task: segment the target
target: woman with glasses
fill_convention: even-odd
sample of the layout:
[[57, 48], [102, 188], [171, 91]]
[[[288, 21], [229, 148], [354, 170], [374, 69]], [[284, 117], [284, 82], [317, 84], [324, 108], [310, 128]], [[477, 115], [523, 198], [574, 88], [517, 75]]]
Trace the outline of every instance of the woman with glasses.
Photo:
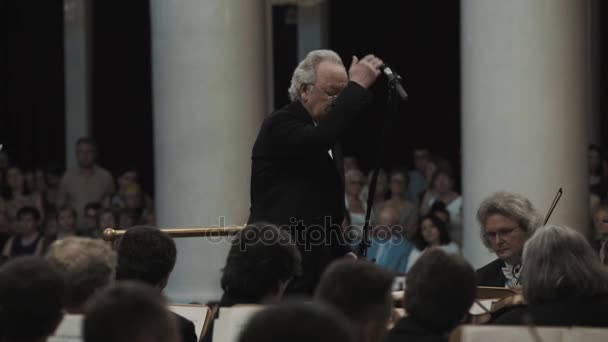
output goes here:
[[483, 201], [477, 213], [477, 218], [481, 228], [480, 234], [483, 244], [497, 255], [497, 259], [477, 270], [478, 286], [508, 287], [512, 288], [520, 285], [520, 274], [522, 267], [522, 254], [524, 243], [542, 223], [542, 219], [528, 199], [520, 195], [507, 192], [497, 192]]

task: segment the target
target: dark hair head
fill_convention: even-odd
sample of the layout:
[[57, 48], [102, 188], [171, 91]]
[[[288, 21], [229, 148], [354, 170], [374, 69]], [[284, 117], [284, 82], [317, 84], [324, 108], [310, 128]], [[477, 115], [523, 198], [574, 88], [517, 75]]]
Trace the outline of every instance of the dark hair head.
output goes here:
[[161, 284], [168, 278], [174, 267], [176, 260], [176, 245], [172, 238], [165, 233], [154, 227], [142, 226], [136, 226], [128, 229], [118, 242], [117, 252], [118, 254], [118, 263], [116, 275], [117, 280], [134, 280], [141, 281], [153, 286], [157, 286]]
[[439, 177], [439, 176], [444, 175], [451, 179], [454, 184], [455, 180], [454, 174], [451, 169], [447, 168], [438, 168], [432, 176], [429, 186], [430, 189], [434, 188], [436, 182]]
[[402, 175], [404, 178], [406, 186], [409, 182], [409, 174], [406, 168], [396, 168], [390, 171], [389, 181], [395, 175]]
[[21, 220], [25, 215], [29, 215], [33, 216], [36, 221], [40, 221], [41, 217], [41, 215], [38, 209], [34, 207], [30, 206], [25, 206], [21, 208], [17, 212], [16, 216], [17, 220]]
[[315, 298], [325, 302], [334, 307], [348, 318], [358, 327], [362, 326], [370, 322], [378, 322], [385, 328], [389, 319], [392, 307], [391, 290], [395, 274], [385, 269], [365, 260], [360, 261], [347, 259], [343, 259], [332, 263], [324, 272], [315, 294]]
[[429, 210], [429, 213], [432, 215], [439, 213], [445, 214], [448, 218], [448, 222], [449, 222], [450, 214], [446, 206], [442, 201], [437, 200], [435, 201], [434, 201]]
[[410, 270], [406, 279], [407, 292], [404, 301], [404, 307], [410, 316], [428, 329], [437, 332], [444, 333], [449, 331], [458, 325], [473, 303], [476, 292], [476, 277], [473, 268], [461, 257], [457, 255], [449, 255], [439, 249], [435, 249], [424, 252]]
[[434, 226], [438, 228], [439, 234], [440, 245], [444, 245], [448, 244], [452, 241], [447, 227], [447, 224], [440, 219], [436, 216], [432, 214], [423, 215], [419, 220], [416, 232], [413, 240], [417, 246], [418, 250], [422, 250], [428, 246], [428, 243], [424, 239], [422, 233], [422, 223], [426, 220], [431, 220]]
[[92, 298], [91, 302], [87, 306], [83, 327], [83, 337], [86, 342], [126, 342], [147, 340], [143, 337], [152, 337], [158, 341], [174, 341], [177, 337], [176, 322], [166, 306], [166, 302], [158, 290], [144, 284], [128, 282], [124, 282], [103, 290]]
[[42, 339], [53, 333], [63, 316], [63, 303], [66, 292], [66, 286], [63, 274], [42, 257], [27, 256], [13, 259], [4, 264], [0, 269], [0, 340], [19, 341], [30, 341]]
[[96, 141], [92, 137], [86, 136], [79, 138], [76, 143], [76, 146], [78, 146], [82, 144], [86, 144], [91, 146], [95, 148], [97, 147]]
[[278, 292], [280, 283], [288, 281], [301, 273], [301, 256], [299, 251], [292, 241], [290, 234], [269, 223], [255, 223], [247, 226], [237, 235], [233, 241], [227, 257], [221, 280], [222, 289], [229, 295], [255, 302], [259, 302], [264, 296]]
[[255, 314], [243, 328], [238, 339], [239, 342], [258, 342], [275, 341], [308, 342], [312, 341], [323, 342], [345, 342], [354, 341], [350, 325], [339, 314], [324, 306], [318, 304], [301, 303], [297, 304], [290, 304], [267, 308]]

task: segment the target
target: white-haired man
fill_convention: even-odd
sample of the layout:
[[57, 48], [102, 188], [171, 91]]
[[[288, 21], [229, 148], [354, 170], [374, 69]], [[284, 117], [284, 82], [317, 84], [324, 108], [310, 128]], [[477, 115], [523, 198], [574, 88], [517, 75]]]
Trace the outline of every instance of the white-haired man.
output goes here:
[[337, 53], [329, 50], [316, 50], [311, 52], [299, 64], [294, 71], [289, 92], [292, 103], [270, 114], [263, 122], [252, 151], [251, 210], [249, 222], [265, 221], [290, 228], [302, 253], [303, 259], [303, 276], [291, 283], [290, 293], [312, 294], [323, 270], [334, 259], [348, 254], [355, 256], [341, 237], [340, 227], [345, 213], [344, 192], [343, 161], [339, 144], [340, 139], [355, 117], [366, 109], [374, 98], [367, 89], [376, 81], [383, 61], [371, 54], [359, 60], [354, 56], [348, 73]]

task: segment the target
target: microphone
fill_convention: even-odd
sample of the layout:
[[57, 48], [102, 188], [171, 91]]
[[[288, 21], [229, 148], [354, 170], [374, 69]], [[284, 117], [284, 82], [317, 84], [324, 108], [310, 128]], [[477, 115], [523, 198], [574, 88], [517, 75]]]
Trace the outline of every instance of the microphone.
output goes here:
[[394, 85], [395, 88], [397, 93], [401, 99], [406, 100], [407, 100], [408, 96], [406, 92], [403, 88], [400, 81], [403, 79], [386, 64], [382, 64], [379, 68], [385, 75], [387, 78], [390, 84]]

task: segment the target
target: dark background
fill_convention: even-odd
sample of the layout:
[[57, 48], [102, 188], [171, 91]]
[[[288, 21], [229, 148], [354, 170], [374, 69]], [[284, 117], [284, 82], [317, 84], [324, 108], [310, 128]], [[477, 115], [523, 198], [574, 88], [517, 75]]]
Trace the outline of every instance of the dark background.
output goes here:
[[[460, 145], [460, 30], [459, 1], [421, 0], [386, 0], [381, 7], [373, 0], [330, 0], [329, 5], [329, 48], [337, 51], [348, 64], [352, 55], [362, 56], [370, 52], [380, 56], [404, 77], [404, 85], [410, 96], [408, 103], [402, 103], [385, 139], [387, 159], [382, 164], [387, 168], [410, 165], [412, 146], [429, 146], [432, 151], [449, 159], [458, 169]], [[51, 160], [65, 163], [65, 140], [63, 40], [63, 2], [59, 0], [0, 0], [0, 141], [15, 161], [29, 168], [39, 167]], [[153, 192], [153, 149], [149, 4], [147, 0], [93, 0], [92, 91], [92, 133], [99, 145], [99, 162], [116, 176], [126, 167], [135, 165], [138, 169], [147, 192]], [[296, 9], [289, 6], [276, 6], [272, 12], [275, 70], [275, 106], [287, 103], [287, 90], [291, 73], [297, 62], [296, 26], [290, 18]], [[373, 111], [362, 117], [348, 134], [344, 145], [345, 153], [357, 156], [363, 168], [368, 170], [374, 163], [384, 109], [385, 85], [380, 83], [373, 89], [378, 95], [378, 102]], [[601, 0], [601, 61], [605, 60], [608, 52], [607, 32], [608, 3]], [[601, 63], [600, 111], [605, 114], [608, 76], [608, 63]], [[608, 117], [602, 114], [602, 144], [608, 145]]]

